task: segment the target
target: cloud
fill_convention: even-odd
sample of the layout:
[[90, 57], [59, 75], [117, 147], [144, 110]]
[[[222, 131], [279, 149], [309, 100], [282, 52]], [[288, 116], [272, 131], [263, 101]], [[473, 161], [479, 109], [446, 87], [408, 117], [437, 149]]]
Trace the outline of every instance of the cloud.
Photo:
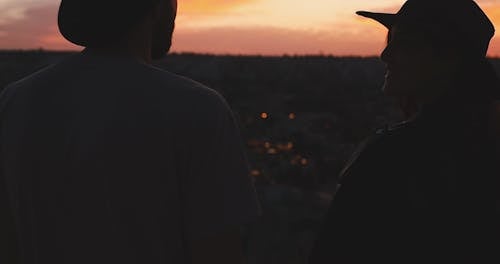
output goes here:
[[178, 31], [174, 36], [174, 42], [173, 51], [182, 52], [196, 51], [205, 53], [228, 54], [252, 54], [271, 55], [294, 54], [325, 54], [348, 55], [376, 55], [382, 50], [384, 43], [384, 33], [382, 29], [374, 29], [369, 32], [348, 31], [348, 30], [337, 31], [333, 29], [330, 31], [318, 30], [320, 31], [297, 30], [282, 28], [257, 27], [237, 28], [232, 28], [224, 27], [199, 30], [194, 30]]
[[25, 17], [25, 8], [21, 7], [13, 7], [11, 8], [10, 8], [2, 10], [2, 16], [0, 19], [0, 23], [5, 23], [12, 20], [16, 20], [21, 19]]
[[[275, 27], [223, 27], [196, 29], [184, 28], [180, 27], [174, 34], [174, 51], [196, 52], [226, 54], [262, 54], [266, 55], [293, 54], [309, 54], [330, 53], [347, 55], [356, 54], [370, 55], [377, 54], [383, 41], [383, 29], [379, 27], [372, 28], [371, 24], [366, 25], [369, 29], [369, 33], [363, 33], [363, 23], [350, 28], [346, 25], [340, 25], [332, 26], [332, 31], [320, 30], [313, 31], [307, 30], [297, 30]], [[56, 22], [57, 6], [51, 5], [27, 9], [24, 18], [11, 21], [0, 26], [0, 49], [30, 49], [42, 47], [48, 49], [80, 49], [65, 40], [58, 31]], [[376, 44], [372, 39], [377, 39], [381, 42]]]
[[179, 12], [186, 14], [204, 14], [206, 15], [211, 14], [215, 14], [226, 11], [233, 8], [258, 1], [259, 0], [182, 0], [178, 1], [179, 7]]
[[0, 24], [11, 22], [13, 20], [20, 20], [26, 17], [26, 12], [28, 9], [40, 7], [54, 4], [55, 0], [35, 0], [37, 1], [29, 0], [0, 0]]
[[490, 51], [489, 53], [491, 56], [500, 57], [500, 23], [500, 5], [496, 4], [498, 5], [493, 5], [485, 8], [484, 10], [485, 12], [495, 24], [495, 26], [497, 30], [497, 32], [490, 44]]
[[24, 16], [20, 18], [10, 20], [0, 24], [0, 32], [5, 32], [0, 35], [0, 48], [5, 49], [30, 49], [37, 48], [66, 49], [73, 49], [77, 48], [64, 40], [62, 36], [60, 36], [57, 26], [57, 14], [58, 6], [54, 5], [46, 5], [27, 9], [24, 12]]
[[[184, 20], [178, 21], [178, 27], [174, 35], [173, 51], [227, 54], [261, 54], [266, 55], [303, 54], [368, 55], [377, 55], [382, 51], [385, 41], [386, 30], [375, 22], [352, 15], [330, 24], [323, 24], [319, 27], [309, 28], [305, 27], [292, 29], [288, 24], [258, 25], [235, 23], [228, 25], [211, 25], [206, 23], [204, 27], [198, 26], [187, 26]], [[58, 1], [51, 1], [51, 4], [37, 5], [11, 13], [10, 20], [0, 22], [0, 49], [30, 49], [42, 47], [46, 49], [81, 49], [66, 41], [59, 33], [56, 22], [57, 17]], [[231, 9], [262, 0], [214, 0], [210, 1], [194, 0], [179, 0], [179, 2], [195, 7], [199, 3], [217, 3], [226, 8]], [[493, 21], [500, 22], [500, 4], [484, 6], [484, 9]], [[489, 55], [500, 56], [500, 38], [495, 38], [492, 42]], [[0, 2], [0, 12], [7, 7]], [[225, 14], [219, 14], [220, 18], [225, 18]], [[15, 0], [17, 1], [32, 2], [28, 0]], [[1, 18], [6, 20], [2, 13]], [[42, 2], [48, 0], [36, 0]]]
[[478, 5], [482, 6], [491, 5], [499, 5], [498, 0], [477, 0]]
[[[52, 49], [77, 49], [79, 48], [67, 42], [59, 33], [57, 26], [57, 12], [60, 0], [0, 0], [0, 49], [30, 49], [42, 47]], [[180, 19], [185, 21], [204, 20], [201, 18], [222, 16], [221, 13], [246, 4], [260, 0], [179, 0], [179, 12], [182, 13]]]

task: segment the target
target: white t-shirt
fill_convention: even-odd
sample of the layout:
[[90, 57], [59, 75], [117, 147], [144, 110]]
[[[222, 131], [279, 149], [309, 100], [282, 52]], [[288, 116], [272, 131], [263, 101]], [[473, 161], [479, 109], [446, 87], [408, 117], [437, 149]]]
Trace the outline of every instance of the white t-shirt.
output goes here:
[[210, 234], [231, 226], [238, 226], [254, 220], [259, 214], [257, 199], [251, 182], [239, 132], [233, 116], [224, 99], [216, 92], [196, 82], [130, 59], [107, 58], [83, 52], [7, 87], [0, 99], [1, 135], [1, 181], [6, 180], [10, 204], [18, 226], [17, 232], [21, 253], [27, 263], [75, 264], [182, 263], [185, 252], [184, 241], [191, 236]]

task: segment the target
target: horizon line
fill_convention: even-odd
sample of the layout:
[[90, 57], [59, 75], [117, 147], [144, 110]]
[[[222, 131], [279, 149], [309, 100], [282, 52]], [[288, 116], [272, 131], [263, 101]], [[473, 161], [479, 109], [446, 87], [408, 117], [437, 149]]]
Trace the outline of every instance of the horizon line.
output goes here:
[[[362, 58], [368, 58], [381, 57], [378, 55], [337, 55], [330, 53], [316, 53], [300, 54], [298, 53], [294, 54], [290, 53], [276, 54], [269, 54], [247, 53], [208, 53], [202, 52], [180, 51], [171, 51], [166, 55], [188, 55], [209, 56], [232, 57], [339, 57]], [[54, 49], [36, 48], [33, 49], [0, 49], [0, 53], [11, 52], [36, 52], [59, 53], [78, 53], [82, 51], [69, 49], [65, 50]]]
[[[279, 58], [296, 57], [294, 58], [307, 57], [340, 58], [364, 58], [369, 59], [376, 58], [380, 58], [380, 55], [338, 55], [330, 53], [291, 54], [287, 53], [279, 54], [259, 54], [245, 53], [247, 54], [239, 53], [206, 53], [202, 52], [180, 51], [175, 51], [173, 52], [168, 52], [167, 55], [178, 55], [205, 56], [228, 57], [258, 57]], [[15, 52], [23, 52], [27, 53], [32, 52], [60, 53], [78, 53], [82, 51], [69, 49], [65, 50], [52, 49], [38, 48], [33, 49], [0, 49], [0, 53]], [[486, 56], [487, 59], [500, 59], [500, 55], [494, 55], [492, 56]]]

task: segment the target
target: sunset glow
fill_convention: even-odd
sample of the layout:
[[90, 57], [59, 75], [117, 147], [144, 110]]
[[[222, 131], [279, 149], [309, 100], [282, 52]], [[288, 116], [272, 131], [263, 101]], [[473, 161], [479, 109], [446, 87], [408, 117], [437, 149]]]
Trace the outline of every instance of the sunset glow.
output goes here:
[[[367, 10], [396, 12], [405, 0], [382, 0], [378, 1], [360, 0], [308, 0], [179, 0], [179, 7], [176, 31], [172, 51], [223, 54], [260, 54], [265, 55], [306, 54], [358, 55], [365, 56], [378, 55], [383, 49], [386, 31], [381, 25], [367, 19], [358, 17], [353, 13], [358, 10]], [[41, 48], [51, 50], [76, 50], [82, 49], [69, 43], [61, 37], [56, 25], [56, 17], [59, 0], [0, 0], [0, 49], [34, 49]], [[478, 2], [496, 25], [500, 28], [500, 1], [490, 0], [479, 0]], [[500, 56], [500, 37], [494, 37], [489, 53], [490, 56]]]

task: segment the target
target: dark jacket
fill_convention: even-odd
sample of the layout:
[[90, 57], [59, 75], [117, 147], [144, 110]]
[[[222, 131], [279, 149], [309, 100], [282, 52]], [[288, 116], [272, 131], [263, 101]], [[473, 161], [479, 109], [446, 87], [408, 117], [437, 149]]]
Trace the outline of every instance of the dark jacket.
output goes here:
[[446, 108], [438, 106], [429, 106], [413, 120], [396, 126], [380, 130], [365, 143], [342, 175], [341, 186], [326, 217], [325, 223], [310, 258], [310, 264], [327, 263], [499, 263], [500, 246], [497, 235], [499, 223], [495, 211], [496, 182], [498, 175], [491, 142], [487, 134], [488, 114], [485, 105], [473, 103], [467, 106], [455, 107], [451, 104], [446, 104]]

